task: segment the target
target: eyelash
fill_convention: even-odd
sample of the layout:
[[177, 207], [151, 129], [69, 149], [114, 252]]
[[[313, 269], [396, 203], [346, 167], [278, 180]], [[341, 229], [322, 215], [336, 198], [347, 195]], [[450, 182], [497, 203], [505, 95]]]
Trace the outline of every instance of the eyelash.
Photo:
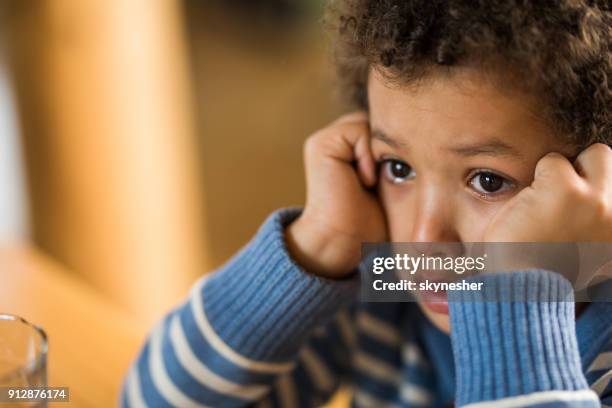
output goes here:
[[[506, 194], [512, 190], [516, 187], [516, 182], [511, 179], [510, 178], [491, 170], [487, 169], [477, 169], [473, 170], [467, 178], [468, 182], [468, 186], [480, 197], [486, 199], [494, 199], [502, 196]], [[474, 186], [475, 181], [480, 181], [476, 178], [484, 175], [489, 175], [500, 178], [502, 183], [502, 187], [498, 191], [492, 192], [478, 191]]]
[[[475, 194], [484, 199], [495, 199], [507, 193], [516, 187], [516, 183], [509, 178], [494, 171], [487, 169], [477, 169], [472, 171], [471, 171], [467, 178], [467, 185]], [[415, 178], [414, 171], [409, 164], [397, 159], [388, 158], [377, 161], [377, 165], [378, 173], [388, 182], [394, 185], [401, 184]], [[476, 177], [493, 176], [501, 179], [502, 184], [499, 191], [489, 192], [478, 189], [475, 185], [476, 181], [480, 184], [481, 180]], [[404, 179], [394, 176], [391, 172], [392, 170], [390, 166], [394, 164], [398, 164], [403, 165], [410, 169], [409, 173]]]
[[414, 179], [415, 176], [413, 175], [409, 178], [402, 180], [398, 181], [399, 177], [394, 176], [390, 173], [392, 170], [390, 165], [397, 164], [404, 165], [408, 167], [410, 171], [409, 175], [404, 177], [407, 177], [414, 172], [411, 166], [404, 162], [400, 160], [388, 158], [387, 159], [383, 159], [377, 162], [378, 173], [384, 172], [384, 178], [389, 182], [393, 184], [400, 184], [408, 180]]

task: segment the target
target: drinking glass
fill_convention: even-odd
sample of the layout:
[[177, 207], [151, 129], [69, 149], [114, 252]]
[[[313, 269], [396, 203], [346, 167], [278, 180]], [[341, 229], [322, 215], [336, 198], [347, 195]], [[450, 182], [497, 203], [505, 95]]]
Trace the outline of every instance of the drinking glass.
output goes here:
[[[0, 314], [0, 387], [21, 388], [38, 388], [47, 386], [47, 354], [48, 346], [46, 334], [41, 328], [16, 315]], [[10, 405], [16, 407], [47, 407], [45, 402], [30, 403], [21, 402]], [[0, 403], [1, 408], [8, 405]]]

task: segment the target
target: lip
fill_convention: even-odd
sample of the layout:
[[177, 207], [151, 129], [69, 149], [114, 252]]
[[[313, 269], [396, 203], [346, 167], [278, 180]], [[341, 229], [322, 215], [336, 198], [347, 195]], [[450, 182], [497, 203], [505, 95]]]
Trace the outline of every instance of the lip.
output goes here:
[[433, 302], [429, 301], [423, 301], [423, 305], [433, 312], [439, 314], [449, 315], [449, 309], [448, 302], [446, 301]]
[[436, 292], [432, 291], [419, 291], [419, 297], [422, 303], [429, 309], [435, 313], [449, 315], [448, 296], [446, 291], [440, 291]]
[[[438, 314], [449, 315], [448, 295], [446, 291], [441, 290], [437, 291], [427, 290], [421, 290], [417, 292], [417, 298], [421, 304], [434, 313]], [[428, 281], [432, 283], [449, 283], [455, 281], [460, 277], [449, 275], [448, 271], [434, 270], [428, 270], [426, 275], [418, 273], [414, 279], [419, 284]]]

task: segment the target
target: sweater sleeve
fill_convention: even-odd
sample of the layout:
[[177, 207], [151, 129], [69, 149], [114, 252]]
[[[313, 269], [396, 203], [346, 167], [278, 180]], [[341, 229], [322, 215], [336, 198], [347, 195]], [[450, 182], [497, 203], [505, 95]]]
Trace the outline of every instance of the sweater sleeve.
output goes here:
[[344, 280], [327, 280], [305, 272], [290, 257], [285, 247], [284, 228], [297, 215], [297, 211], [285, 210], [274, 213], [264, 224], [251, 242], [223, 267], [198, 281], [185, 302], [166, 316], [151, 333], [140, 354], [127, 375], [121, 399], [122, 405], [128, 407], [153, 406], [157, 407], [242, 406], [264, 400], [281, 406], [315, 405], [331, 395], [348, 363], [345, 353], [349, 346], [343, 342], [337, 326], [347, 321], [346, 311], [358, 293], [358, 278], [356, 274]]
[[457, 405], [471, 408], [498, 407], [600, 407], [599, 396], [590, 390], [582, 369], [576, 335], [573, 293], [570, 283], [559, 274], [541, 270], [530, 270], [486, 275], [475, 278], [484, 283], [482, 292], [450, 292], [449, 299], [451, 326], [451, 336], [457, 374]]

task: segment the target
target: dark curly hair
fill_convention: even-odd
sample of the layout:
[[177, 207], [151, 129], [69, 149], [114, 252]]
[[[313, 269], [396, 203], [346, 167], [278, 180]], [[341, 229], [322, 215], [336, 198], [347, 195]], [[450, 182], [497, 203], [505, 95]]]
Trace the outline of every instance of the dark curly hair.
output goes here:
[[612, 0], [333, 0], [328, 3], [325, 21], [334, 36], [334, 55], [344, 95], [359, 107], [367, 109], [367, 79], [370, 68], [375, 67], [389, 80], [409, 84], [424, 78], [436, 68], [452, 70], [456, 67], [469, 66], [507, 70], [502, 75], [539, 96], [545, 117], [570, 143], [583, 147], [596, 142], [612, 145], [612, 11]]

